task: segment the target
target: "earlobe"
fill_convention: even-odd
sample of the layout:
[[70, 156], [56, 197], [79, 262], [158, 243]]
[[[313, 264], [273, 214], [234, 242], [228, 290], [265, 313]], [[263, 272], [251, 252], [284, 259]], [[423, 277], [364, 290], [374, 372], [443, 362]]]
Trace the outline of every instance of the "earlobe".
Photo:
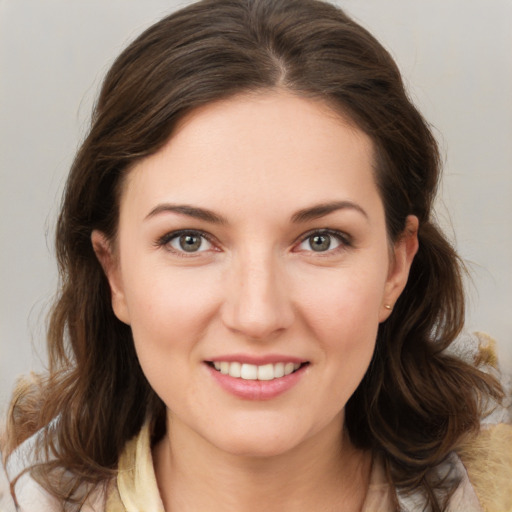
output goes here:
[[419, 246], [418, 237], [418, 230], [419, 222], [417, 216], [409, 215], [406, 220], [406, 226], [403, 232], [394, 244], [393, 254], [385, 287], [379, 321], [382, 322], [386, 320], [392, 312], [395, 303], [406, 286], [411, 266]]
[[103, 232], [94, 229], [91, 235], [91, 242], [97, 258], [106, 276], [110, 286], [112, 306], [114, 313], [119, 320], [129, 325], [130, 323], [129, 318], [118, 260], [111, 243]]

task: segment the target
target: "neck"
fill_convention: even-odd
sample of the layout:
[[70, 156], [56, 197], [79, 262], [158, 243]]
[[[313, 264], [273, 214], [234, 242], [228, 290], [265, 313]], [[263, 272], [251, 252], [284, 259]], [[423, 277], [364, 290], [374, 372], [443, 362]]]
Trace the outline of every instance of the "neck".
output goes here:
[[355, 449], [338, 423], [311, 437], [293, 450], [270, 457], [251, 457], [230, 454], [217, 449], [200, 436], [173, 422], [173, 427], [153, 450], [156, 477], [166, 512], [185, 512], [201, 510], [218, 511], [269, 512], [291, 510], [295, 512], [318, 510], [342, 512], [360, 511], [368, 488], [371, 459], [369, 453]]

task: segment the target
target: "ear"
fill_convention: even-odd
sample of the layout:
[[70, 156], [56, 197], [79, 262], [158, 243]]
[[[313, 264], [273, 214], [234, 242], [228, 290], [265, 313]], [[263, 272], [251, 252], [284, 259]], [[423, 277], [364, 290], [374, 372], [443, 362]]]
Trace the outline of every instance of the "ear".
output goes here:
[[119, 320], [129, 325], [130, 324], [128, 310], [126, 302], [118, 258], [111, 243], [103, 233], [95, 229], [91, 235], [91, 240], [94, 252], [101, 265], [109, 283], [111, 291], [111, 296], [112, 306], [114, 313]]
[[419, 246], [418, 237], [418, 230], [419, 222], [417, 216], [409, 215], [406, 220], [406, 227], [395, 243], [391, 257], [387, 280], [386, 281], [381, 308], [379, 315], [379, 322], [385, 321], [390, 315], [394, 305], [407, 284], [410, 268]]

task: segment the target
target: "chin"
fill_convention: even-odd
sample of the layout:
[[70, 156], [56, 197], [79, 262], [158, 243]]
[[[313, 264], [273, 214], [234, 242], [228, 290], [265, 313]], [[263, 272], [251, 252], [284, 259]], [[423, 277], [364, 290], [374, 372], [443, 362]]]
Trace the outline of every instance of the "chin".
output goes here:
[[314, 428], [308, 424], [300, 424], [297, 418], [269, 418], [267, 414], [262, 418], [250, 417], [241, 422], [232, 423], [229, 427], [225, 425], [210, 429], [204, 437], [206, 441], [212, 444], [222, 451], [236, 456], [252, 458], [265, 458], [276, 457], [291, 452], [304, 444], [310, 437], [314, 436]]
[[226, 453], [239, 457], [259, 459], [277, 457], [286, 453], [292, 450], [300, 444], [298, 440], [276, 436], [264, 436], [260, 435], [256, 436], [232, 435], [230, 439], [220, 440], [216, 443], [217, 447]]

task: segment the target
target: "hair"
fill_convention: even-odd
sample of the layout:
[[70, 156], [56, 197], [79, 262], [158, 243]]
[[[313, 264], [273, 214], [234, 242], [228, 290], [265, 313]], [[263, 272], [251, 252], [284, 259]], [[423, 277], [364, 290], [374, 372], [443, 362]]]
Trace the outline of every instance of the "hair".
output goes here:
[[376, 182], [384, 205], [389, 240], [396, 241], [404, 232], [408, 214], [419, 217], [419, 246], [406, 287], [388, 320], [379, 326], [375, 353], [365, 377], [346, 406], [346, 426], [354, 445], [381, 454], [390, 482], [403, 492], [422, 491], [427, 509], [443, 511], [458, 482], [437, 478], [434, 469], [469, 435], [478, 432], [483, 404], [490, 397], [499, 401], [501, 393], [497, 380], [444, 351], [462, 330], [464, 318], [463, 267], [455, 251], [437, 227], [432, 209], [440, 174], [440, 156], [429, 126], [408, 98], [397, 65], [377, 40], [336, 6], [316, 0], [204, 0], [177, 11], [150, 27], [124, 50], [107, 73], [93, 113], [90, 130], [76, 156], [68, 178], [56, 232], [56, 249], [60, 275], [60, 291], [52, 310], [48, 330], [49, 372], [19, 388], [13, 399], [9, 416], [7, 454], [36, 431], [42, 430], [41, 448], [51, 460], [31, 470], [49, 491], [66, 503], [80, 503], [80, 483], [101, 484], [114, 476], [119, 456], [127, 441], [137, 434], [148, 417], [154, 423], [156, 437], [164, 435], [165, 407], [146, 380], [137, 360], [130, 328], [115, 317], [108, 282], [91, 246], [91, 231], [99, 230], [115, 241], [122, 182], [136, 162], [158, 151], [169, 140], [178, 121], [200, 106], [246, 92], [279, 89], [326, 102], [372, 138], [375, 152]]

